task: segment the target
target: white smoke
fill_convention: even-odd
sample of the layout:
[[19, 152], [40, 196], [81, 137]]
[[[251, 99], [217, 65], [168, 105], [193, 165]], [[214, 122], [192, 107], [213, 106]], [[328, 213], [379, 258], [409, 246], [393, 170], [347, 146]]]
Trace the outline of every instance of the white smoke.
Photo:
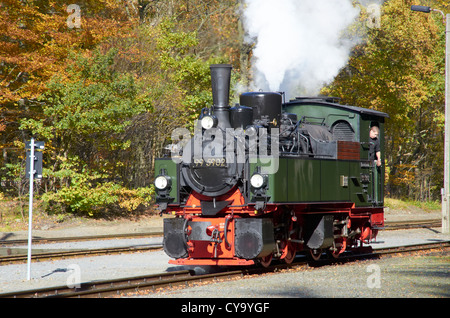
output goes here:
[[244, 23], [248, 36], [247, 40], [254, 42], [252, 66], [253, 82], [250, 89], [255, 90], [284, 91], [287, 98], [303, 95], [316, 95], [324, 84], [330, 83], [347, 62], [351, 48], [356, 44], [349, 39], [342, 38], [344, 31], [352, 24], [359, 15], [359, 8], [353, 6], [351, 0], [245, 0], [243, 15]]

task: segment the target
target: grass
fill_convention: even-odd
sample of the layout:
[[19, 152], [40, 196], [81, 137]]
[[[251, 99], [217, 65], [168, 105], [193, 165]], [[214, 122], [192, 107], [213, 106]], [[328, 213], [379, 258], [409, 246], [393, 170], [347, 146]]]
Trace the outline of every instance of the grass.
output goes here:
[[[29, 206], [28, 201], [22, 203], [17, 200], [0, 200], [0, 232], [16, 231], [25, 230], [28, 228], [28, 216]], [[33, 204], [33, 223], [36, 222], [39, 224], [43, 222], [55, 222], [57, 217], [55, 216], [48, 216], [43, 210], [42, 206], [42, 202], [36, 200]]]
[[403, 210], [408, 211], [421, 210], [427, 212], [431, 212], [441, 210], [441, 202], [437, 201], [428, 201], [424, 202], [411, 200], [403, 200], [391, 198], [385, 198], [384, 200], [385, 206], [393, 210]]

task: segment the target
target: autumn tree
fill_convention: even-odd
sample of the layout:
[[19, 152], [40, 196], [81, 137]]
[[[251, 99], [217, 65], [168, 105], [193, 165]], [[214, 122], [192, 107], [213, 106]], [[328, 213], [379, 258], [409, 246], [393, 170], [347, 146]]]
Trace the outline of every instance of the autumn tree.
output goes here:
[[[194, 31], [186, 31], [170, 17], [160, 21], [158, 25], [142, 24], [134, 31], [133, 44], [139, 46], [140, 56], [136, 55], [135, 71], [128, 69], [139, 74], [139, 81], [142, 92], [139, 98], [151, 104], [151, 110], [133, 117], [130, 125], [126, 128], [124, 138], [130, 141], [132, 149], [124, 155], [123, 175], [128, 175], [132, 187], [141, 186], [150, 182], [153, 177], [153, 165], [155, 157], [161, 157], [164, 153], [164, 147], [171, 143], [170, 139], [173, 129], [181, 127], [193, 128], [193, 123], [201, 108], [211, 105], [212, 101], [210, 85], [209, 64], [224, 61], [219, 57], [211, 57], [205, 61], [195, 51], [198, 46], [198, 34]], [[122, 47], [125, 51], [126, 41], [122, 43], [114, 43], [115, 47]], [[128, 62], [121, 61], [118, 64], [131, 66]], [[130, 54], [124, 54], [123, 58], [127, 58]]]
[[[335, 80], [323, 93], [342, 97], [343, 102], [386, 112], [390, 115], [386, 125], [386, 160], [388, 177], [387, 182], [388, 193], [393, 196], [425, 200], [437, 200], [442, 186], [443, 166], [444, 85], [444, 62], [445, 34], [441, 16], [421, 14], [410, 11], [410, 6], [418, 1], [391, 0], [385, 2], [382, 7], [381, 24], [379, 28], [367, 28], [363, 43], [354, 48], [353, 54], [347, 66], [343, 68]], [[362, 22], [366, 21], [367, 16], [362, 15]]]
[[0, 5], [0, 139], [0, 147], [3, 155], [0, 167], [0, 178], [4, 180], [7, 172], [6, 165], [22, 165], [24, 141], [30, 138], [30, 131], [19, 129], [20, 121], [27, 118], [42, 118], [42, 103], [38, 99], [40, 95], [44, 93], [47, 84], [55, 74], [62, 74], [68, 61], [68, 52], [79, 52], [93, 49], [99, 43], [112, 36], [117, 37], [127, 33], [132, 22], [123, 9], [123, 4], [113, 0], [97, 1], [80, 1], [71, 9], [66, 1], [34, 0], [25, 1], [13, 0], [1, 0]]
[[[81, 11], [80, 20], [71, 21], [67, 7], [57, 1], [32, 1], [24, 3], [11, 1], [16, 6], [8, 8], [18, 19], [26, 8], [32, 20], [43, 24], [49, 35], [44, 39], [30, 26], [30, 31], [36, 39], [36, 45], [29, 53], [50, 58], [53, 64], [46, 73], [36, 73], [28, 84], [39, 83], [39, 89], [31, 91], [25, 84], [19, 89], [12, 89], [2, 102], [6, 109], [16, 111], [15, 119], [4, 111], [19, 134], [1, 136], [21, 150], [24, 141], [32, 135], [46, 142], [44, 165], [44, 178], [40, 184], [40, 191], [52, 209], [93, 214], [108, 208], [131, 210], [151, 199], [154, 158], [163, 154], [164, 148], [169, 142], [172, 129], [179, 127], [192, 127], [192, 123], [201, 108], [211, 105], [209, 63], [229, 62], [220, 47], [207, 48], [207, 34], [212, 27], [210, 21], [216, 21], [215, 27], [222, 26], [220, 14], [225, 11], [234, 12], [218, 1], [215, 8], [210, 9], [201, 1], [176, 2], [172, 1], [123, 1], [82, 2], [78, 4]], [[9, 163], [1, 169], [9, 176], [22, 174], [23, 154], [15, 157], [15, 162]], [[12, 54], [4, 53], [9, 60], [7, 67], [13, 68], [20, 63], [13, 60]], [[6, 30], [5, 42], [14, 42], [12, 30]], [[222, 41], [229, 36], [218, 34]], [[15, 53], [25, 55], [18, 47]], [[13, 35], [21, 39], [25, 35]], [[26, 64], [15, 67], [26, 68]]]

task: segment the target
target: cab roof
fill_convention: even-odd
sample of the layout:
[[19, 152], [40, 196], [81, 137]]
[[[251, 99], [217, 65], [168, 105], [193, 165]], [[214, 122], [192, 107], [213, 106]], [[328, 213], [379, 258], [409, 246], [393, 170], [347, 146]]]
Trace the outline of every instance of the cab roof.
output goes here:
[[325, 105], [340, 109], [349, 111], [361, 114], [377, 117], [389, 118], [389, 115], [386, 113], [378, 111], [371, 109], [361, 107], [346, 105], [339, 104], [340, 98], [336, 97], [320, 96], [315, 97], [297, 97], [283, 104], [283, 106], [292, 106], [301, 104], [314, 105], [314, 104], [319, 105]]

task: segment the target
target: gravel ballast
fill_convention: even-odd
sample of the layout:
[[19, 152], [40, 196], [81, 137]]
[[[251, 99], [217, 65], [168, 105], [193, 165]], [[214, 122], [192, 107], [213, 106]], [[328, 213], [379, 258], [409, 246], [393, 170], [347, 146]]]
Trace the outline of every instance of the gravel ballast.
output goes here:
[[[150, 294], [146, 297], [448, 297], [450, 288], [449, 254], [434, 256], [413, 256], [375, 260], [313, 268], [309, 267], [304, 270], [266, 275], [254, 278], [196, 287], [180, 290], [168, 290], [158, 294]], [[176, 266], [168, 264], [169, 258], [163, 251], [74, 258], [63, 260], [32, 262], [32, 280], [26, 281], [26, 264], [0, 265], [0, 293], [27, 289], [65, 285], [78, 278], [81, 282], [136, 276], [185, 269], [193, 269], [197, 272], [209, 272], [210, 268]], [[397, 243], [410, 243], [448, 241], [450, 236], [439, 233], [439, 229], [413, 229], [397, 231], [381, 231], [373, 247], [393, 246]], [[161, 241], [160, 237], [145, 239], [138, 239], [95, 241], [76, 243], [72, 242], [40, 245], [39, 247], [56, 248], [94, 248], [105, 245], [114, 246], [133, 245]]]
[[383, 298], [446, 297], [450, 297], [450, 272], [449, 267], [450, 253], [443, 254], [386, 258], [313, 268], [309, 267], [298, 270], [287, 270], [280, 273], [268, 274], [260, 276], [199, 286], [178, 290], [169, 290], [158, 293], [146, 293], [146, 295], [128, 295], [135, 297], [179, 297], [202, 298], [214, 297], [227, 298], [291, 298], [339, 297], [362, 298]]
[[[244, 279], [188, 288], [181, 290], [165, 290], [161, 293], [150, 294], [144, 297], [369, 297], [449, 297], [449, 253], [445, 255], [429, 256], [413, 256], [389, 258], [315, 268], [307, 268], [300, 271], [279, 273]], [[65, 285], [76, 279], [85, 282], [160, 273], [173, 270], [193, 269], [198, 273], [209, 272], [212, 268], [204, 267], [183, 267], [168, 264], [169, 257], [162, 250], [154, 252], [142, 252], [126, 254], [71, 258], [64, 260], [33, 262], [31, 268], [32, 280], [26, 281], [27, 264], [0, 265], [0, 293], [45, 287]], [[142, 223], [128, 222], [121, 224], [115, 222], [109, 226], [97, 226], [60, 229], [33, 232], [33, 236], [52, 237], [121, 233], [130, 233], [154, 231], [162, 231], [162, 218], [151, 218]], [[419, 229], [388, 231], [380, 231], [376, 241], [371, 246], [376, 249], [396, 245], [418, 244], [424, 242], [430, 243], [450, 240], [450, 235], [442, 234], [440, 228], [423, 228]], [[33, 244], [33, 248], [46, 249], [91, 249], [118, 246], [137, 246], [162, 242], [162, 236], [149, 238], [120, 239], [43, 244]], [[386, 219], [397, 220], [413, 219], [409, 214], [401, 215], [386, 213]], [[2, 233], [9, 239], [26, 238], [26, 232]], [[423, 213], [420, 217], [424, 219], [436, 218], [438, 215]], [[368, 278], [372, 283], [372, 287], [368, 286]]]

